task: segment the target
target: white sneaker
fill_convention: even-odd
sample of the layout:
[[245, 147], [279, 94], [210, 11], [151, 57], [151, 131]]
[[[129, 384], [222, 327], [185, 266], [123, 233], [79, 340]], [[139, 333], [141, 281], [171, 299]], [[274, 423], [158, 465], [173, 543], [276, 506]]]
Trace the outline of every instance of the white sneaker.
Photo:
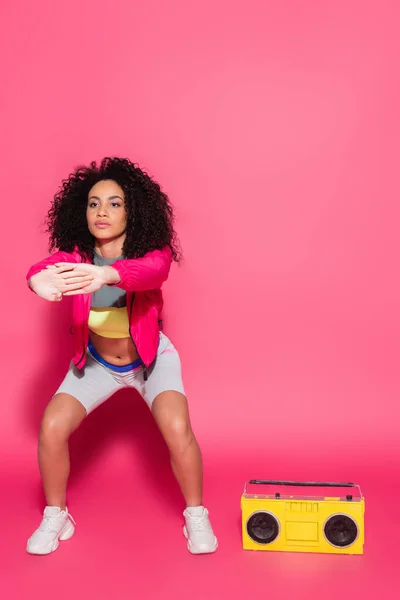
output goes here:
[[188, 540], [188, 550], [193, 554], [199, 554], [212, 553], [216, 551], [218, 547], [218, 542], [211, 525], [208, 515], [208, 511], [202, 506], [190, 508], [185, 510], [183, 514], [186, 520], [186, 524], [183, 529], [183, 533]]
[[26, 550], [29, 554], [44, 555], [53, 552], [59, 547], [59, 540], [67, 540], [73, 536], [75, 529], [75, 521], [68, 512], [68, 508], [63, 512], [59, 507], [47, 506], [44, 511], [43, 515], [43, 519], [39, 527], [28, 540]]

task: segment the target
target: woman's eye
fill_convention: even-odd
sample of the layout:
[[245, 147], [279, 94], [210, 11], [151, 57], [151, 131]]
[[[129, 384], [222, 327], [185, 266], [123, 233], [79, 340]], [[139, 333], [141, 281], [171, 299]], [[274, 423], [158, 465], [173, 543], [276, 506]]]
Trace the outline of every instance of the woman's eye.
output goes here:
[[90, 208], [94, 208], [97, 204], [95, 202], [91, 202], [89, 205]]
[[118, 203], [112, 203], [112, 206], [114, 207], [118, 207], [121, 205]]

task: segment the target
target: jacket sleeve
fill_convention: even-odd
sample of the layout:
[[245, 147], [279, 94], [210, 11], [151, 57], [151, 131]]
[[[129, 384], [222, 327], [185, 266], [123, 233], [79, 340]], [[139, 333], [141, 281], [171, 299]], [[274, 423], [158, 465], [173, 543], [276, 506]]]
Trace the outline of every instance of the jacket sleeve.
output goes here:
[[120, 281], [113, 285], [129, 292], [153, 290], [161, 288], [162, 284], [168, 277], [172, 260], [172, 252], [168, 246], [163, 249], [150, 252], [141, 258], [135, 259], [125, 259], [116, 261], [111, 265], [118, 273], [120, 277]]
[[59, 251], [51, 255], [45, 259], [31, 266], [26, 276], [27, 281], [29, 282], [30, 278], [46, 268], [49, 265], [53, 265], [59, 262], [70, 262], [75, 263], [82, 262], [78, 258], [79, 255], [75, 252], [74, 253], [70, 253]]

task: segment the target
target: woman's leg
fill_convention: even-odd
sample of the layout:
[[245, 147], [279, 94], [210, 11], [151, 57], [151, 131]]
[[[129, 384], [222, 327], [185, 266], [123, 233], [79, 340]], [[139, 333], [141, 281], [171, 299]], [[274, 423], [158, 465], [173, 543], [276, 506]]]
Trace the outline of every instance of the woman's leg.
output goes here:
[[166, 391], [159, 394], [155, 399], [152, 406], [153, 415], [168, 446], [170, 452], [172, 468], [186, 502], [184, 534], [188, 541], [187, 545], [190, 552], [194, 554], [212, 553], [218, 549], [218, 542], [208, 517], [208, 511], [202, 506], [202, 460], [200, 450], [192, 430], [190, 422], [186, 397], [182, 393], [175, 391]]
[[41, 425], [38, 448], [38, 454], [39, 466], [47, 505], [59, 507], [63, 511], [66, 507], [66, 490], [70, 467], [68, 440], [70, 436], [80, 425], [86, 415], [85, 407], [74, 397], [65, 393], [58, 393], [52, 399], [45, 410]]
[[151, 369], [147, 381], [142, 383], [140, 390], [145, 400], [151, 408], [152, 413], [169, 449], [172, 468], [186, 502], [184, 534], [188, 541], [188, 548], [191, 553], [198, 554], [214, 552], [218, 549], [218, 542], [211, 525], [208, 515], [208, 510], [203, 506], [202, 495], [203, 474], [201, 453], [191, 426], [187, 401], [182, 380], [180, 358], [174, 346], [166, 337], [162, 336], [158, 355], [154, 365]]
[[60, 541], [69, 539], [75, 533], [74, 520], [66, 508], [66, 490], [70, 467], [68, 440], [70, 436], [79, 426], [85, 417], [89, 413], [121, 387], [111, 374], [89, 357], [83, 373], [71, 366], [58, 391], [45, 410], [40, 431], [38, 453], [40, 471], [47, 505], [44, 511], [42, 521], [39, 527], [27, 541], [27, 553], [43, 555], [55, 551], [58, 547]]
[[172, 468], [186, 502], [187, 506], [195, 507], [202, 505], [202, 461], [201, 452], [191, 427], [186, 397], [181, 393], [174, 391], [166, 391], [159, 394], [155, 399], [152, 405], [152, 413], [170, 451], [171, 463]]
[[39, 465], [45, 495], [48, 506], [55, 506], [65, 510], [66, 502], [66, 490], [70, 467], [68, 441], [71, 434], [76, 430], [87, 415], [116, 392], [121, 386], [109, 372], [88, 355], [84, 370], [79, 371], [71, 364], [68, 372], [58, 391], [50, 402], [45, 411], [41, 426], [38, 451]]
[[73, 519], [66, 509], [66, 490], [69, 471], [69, 458], [68, 439], [72, 432], [76, 430], [86, 415], [86, 411], [83, 405], [72, 395], [65, 393], [57, 393], [50, 402], [45, 411], [42, 421], [39, 439], [38, 452], [39, 466], [47, 504], [43, 514], [43, 519], [39, 527], [28, 540], [26, 549], [29, 554], [43, 555], [51, 553], [58, 548], [60, 540], [70, 539], [74, 533], [75, 528]]

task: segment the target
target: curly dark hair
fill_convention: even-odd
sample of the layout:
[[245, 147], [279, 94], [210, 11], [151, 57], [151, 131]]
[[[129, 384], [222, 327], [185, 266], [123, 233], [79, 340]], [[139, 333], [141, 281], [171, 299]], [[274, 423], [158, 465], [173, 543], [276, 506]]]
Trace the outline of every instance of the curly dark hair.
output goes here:
[[94, 239], [87, 226], [86, 211], [89, 191], [100, 180], [114, 180], [124, 191], [127, 216], [126, 237], [123, 248], [123, 253], [126, 258], [140, 258], [150, 251], [170, 246], [175, 262], [181, 261], [181, 250], [174, 228], [174, 216], [171, 204], [166, 194], [161, 190], [160, 185], [136, 165], [126, 158], [105, 157], [98, 167], [95, 161], [88, 167], [81, 166], [64, 181], [60, 189], [55, 195], [46, 219], [47, 231], [50, 235], [49, 248], [51, 252], [56, 249], [68, 252], [78, 248], [81, 254], [93, 260], [94, 250]]

